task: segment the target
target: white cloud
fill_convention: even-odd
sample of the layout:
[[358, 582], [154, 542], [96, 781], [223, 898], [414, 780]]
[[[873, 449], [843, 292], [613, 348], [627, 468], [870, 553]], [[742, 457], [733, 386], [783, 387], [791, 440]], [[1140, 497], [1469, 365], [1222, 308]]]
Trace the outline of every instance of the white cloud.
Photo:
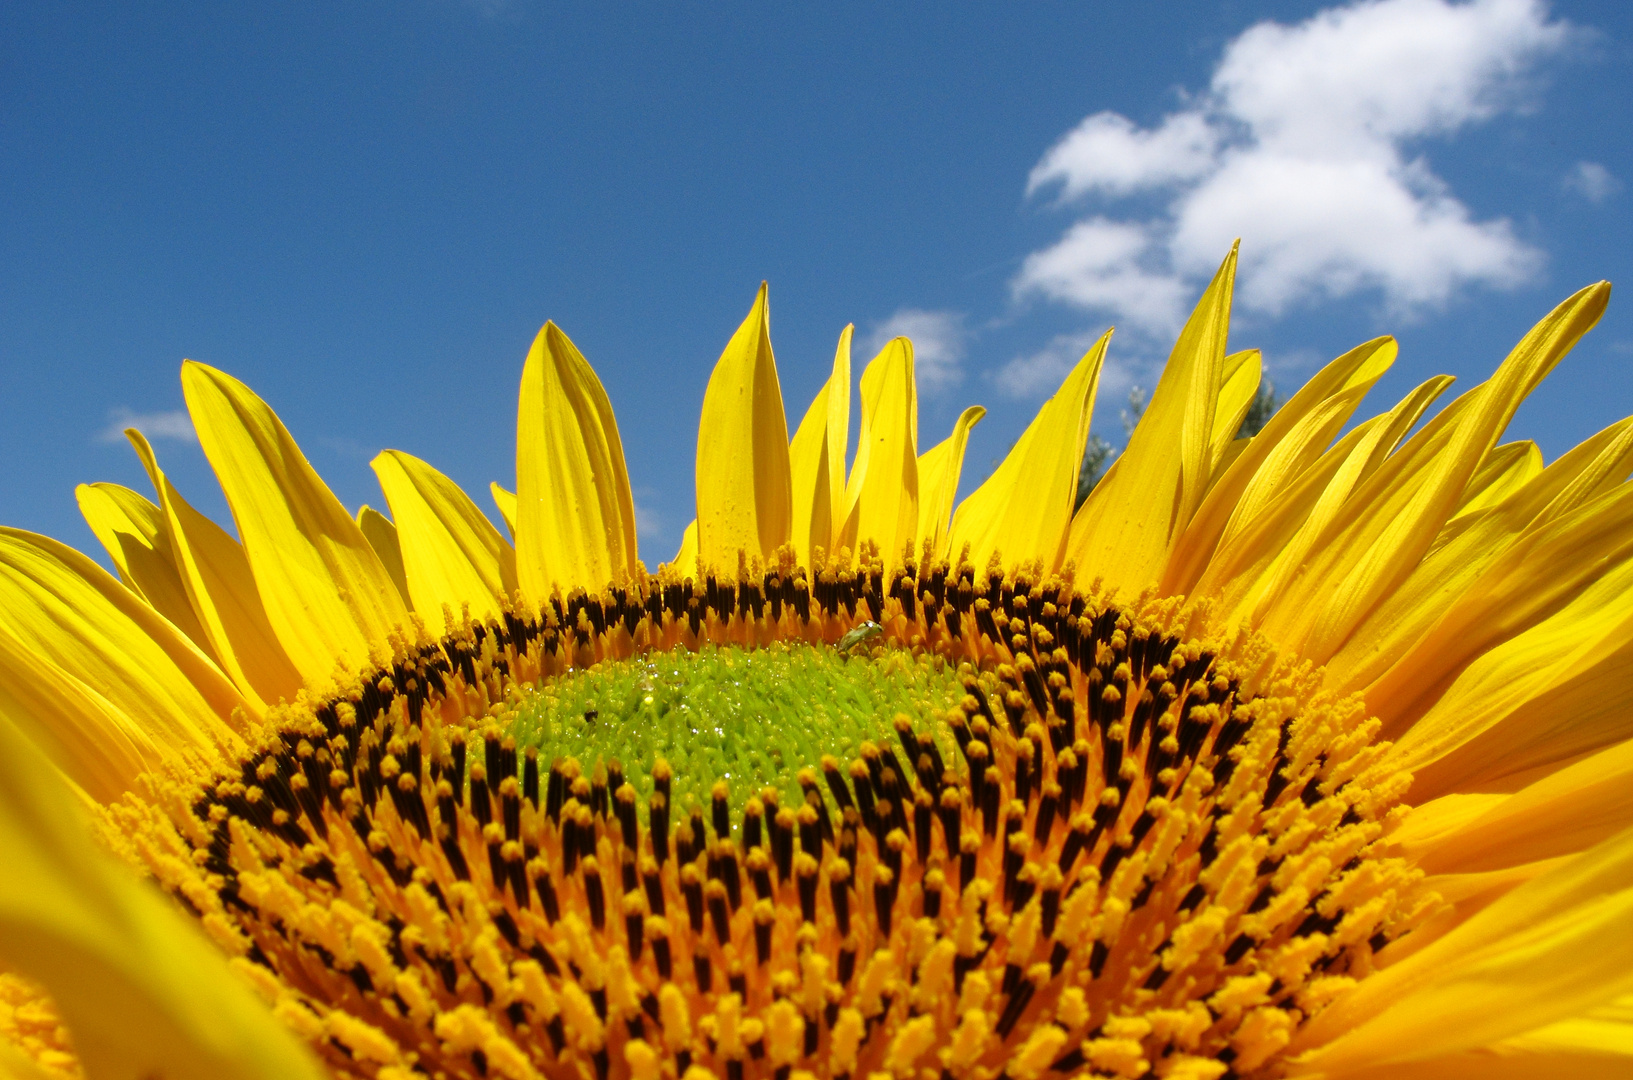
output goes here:
[[178, 410], [150, 413], [136, 413], [123, 406], [110, 411], [108, 424], [98, 435], [99, 442], [125, 442], [124, 429], [136, 428], [151, 441], [170, 440], [195, 443], [199, 440], [186, 410]]
[[[1099, 338], [1100, 333], [1058, 334], [1034, 354], [1014, 358], [986, 375], [987, 380], [1007, 396], [1020, 399], [1048, 397], [1056, 392], [1070, 372]], [[1097, 388], [1096, 415], [1106, 412], [1107, 405], [1116, 406], [1123, 402], [1129, 389], [1137, 385], [1152, 386], [1163, 359], [1140, 349], [1119, 349], [1115, 347], [1108, 350]], [[1116, 416], [1115, 407], [1109, 415]]]
[[1036, 295], [1111, 315], [1135, 330], [1163, 338], [1175, 330], [1190, 300], [1238, 235], [1244, 240], [1236, 301], [1245, 309], [1273, 316], [1301, 303], [1375, 290], [1390, 308], [1407, 310], [1444, 303], [1465, 286], [1512, 287], [1536, 275], [1543, 255], [1516, 237], [1507, 219], [1477, 220], [1418, 152], [1419, 143], [1528, 106], [1539, 63], [1568, 49], [1578, 31], [1550, 15], [1541, 0], [1368, 0], [1322, 11], [1298, 25], [1258, 23], [1227, 44], [1206, 93], [1147, 129], [1108, 111], [1090, 116], [1046, 153], [1030, 175], [1028, 193], [1058, 185], [1061, 201], [1145, 194], [1156, 207], [1109, 217], [1102, 209], [1077, 222], [1054, 244], [1029, 256], [1011, 285], [1018, 296]]
[[1564, 188], [1582, 195], [1591, 202], [1598, 203], [1620, 192], [1623, 185], [1605, 166], [1597, 162], [1581, 161], [1568, 173], [1562, 182]]
[[1061, 199], [1072, 199], [1091, 192], [1121, 195], [1169, 182], [1196, 179], [1210, 170], [1220, 137], [1197, 112], [1170, 114], [1156, 130], [1142, 131], [1122, 115], [1106, 111], [1090, 115], [1047, 153], [1028, 177], [1028, 195], [1056, 181], [1062, 185]]
[[916, 381], [920, 392], [933, 394], [957, 385], [964, 378], [961, 366], [968, 334], [962, 313], [903, 308], [872, 327], [864, 343], [865, 360], [875, 356], [892, 338], [906, 336], [913, 344]]
[[1017, 279], [1019, 289], [1034, 291], [1092, 310], [1114, 312], [1140, 327], [1163, 331], [1178, 325], [1189, 288], [1163, 266], [1162, 244], [1148, 224], [1116, 221], [1097, 216], [1075, 223], [1055, 245], [1026, 257]]

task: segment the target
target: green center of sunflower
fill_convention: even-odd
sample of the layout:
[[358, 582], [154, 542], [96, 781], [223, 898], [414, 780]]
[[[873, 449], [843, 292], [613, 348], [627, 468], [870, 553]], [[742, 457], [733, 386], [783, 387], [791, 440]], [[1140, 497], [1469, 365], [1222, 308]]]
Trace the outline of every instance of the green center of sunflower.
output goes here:
[[895, 742], [895, 716], [911, 716], [916, 730], [932, 732], [945, 759], [957, 753], [949, 730], [937, 718], [958, 704], [965, 693], [956, 670], [940, 658], [897, 648], [859, 646], [846, 651], [826, 646], [778, 643], [759, 649], [708, 646], [695, 653], [683, 648], [601, 663], [530, 691], [509, 722], [519, 748], [536, 747], [542, 764], [573, 757], [588, 767], [617, 761], [644, 800], [652, 792], [651, 767], [661, 757], [674, 769], [673, 806], [708, 803], [713, 782], [723, 778], [738, 792], [773, 786], [791, 799], [802, 799], [796, 773], [830, 756], [846, 762], [859, 756], [863, 742]]

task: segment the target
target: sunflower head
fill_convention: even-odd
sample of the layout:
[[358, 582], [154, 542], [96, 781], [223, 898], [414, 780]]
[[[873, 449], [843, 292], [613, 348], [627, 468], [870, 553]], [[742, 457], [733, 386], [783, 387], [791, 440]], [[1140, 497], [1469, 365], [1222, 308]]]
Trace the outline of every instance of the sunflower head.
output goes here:
[[[1326, 367], [1251, 439], [1234, 438], [1260, 382], [1257, 353], [1226, 351], [1234, 251], [1199, 303], [1125, 453], [1075, 513], [1074, 499], [1106, 338], [1089, 351], [988, 480], [956, 502], [972, 407], [944, 441], [920, 455], [911, 343], [893, 341], [862, 371], [860, 445], [850, 459], [850, 328], [825, 385], [789, 438], [761, 291], [709, 380], [698, 447], [698, 516], [675, 559], [652, 574], [638, 558], [630, 489], [613, 411], [589, 364], [554, 323], [542, 329], [522, 369], [515, 495], [494, 485], [509, 538], [431, 465], [395, 450], [373, 461], [391, 514], [341, 509], [267, 405], [235, 379], [197, 364], [182, 372], [190, 410], [234, 512], [236, 539], [191, 509], [135, 434], [159, 501], [104, 484], [80, 489], [81, 504], [125, 584], [43, 537], [0, 535], [0, 687], [46, 719], [34, 729], [96, 807], [104, 842], [156, 879], [329, 1075], [377, 1078], [934, 1078], [1371, 1076], [1393, 1063], [1522, 1053], [1504, 1042], [1621, 993], [1605, 961], [1505, 1028], [1458, 998], [1457, 986], [1502, 984], [1520, 955], [1581, 957], [1582, 937], [1625, 926], [1631, 806], [1592, 801], [1629, 770], [1625, 708], [1537, 732], [1536, 701], [1585, 701], [1621, 668], [1624, 532], [1633, 425], [1617, 425], [1552, 465], [1496, 439], [1521, 399], [1600, 314], [1607, 290], [1584, 289], [1537, 326], [1495, 374], [1407, 438], [1446, 380], [1345, 431], [1352, 412], [1395, 357], [1387, 338], [1357, 348]], [[68, 1036], [34, 986], [5, 976], [11, 1039], [44, 1068], [74, 1069]], [[1553, 836], [1534, 821], [1597, 806], [1594, 826]], [[1527, 568], [1551, 553], [1560, 560], [1547, 590]]]

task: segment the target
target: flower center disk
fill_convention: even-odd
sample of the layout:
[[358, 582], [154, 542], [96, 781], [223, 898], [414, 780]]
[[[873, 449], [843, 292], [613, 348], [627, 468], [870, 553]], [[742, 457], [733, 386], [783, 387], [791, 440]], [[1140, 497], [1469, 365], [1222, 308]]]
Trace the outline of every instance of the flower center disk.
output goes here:
[[673, 774], [671, 800], [677, 808], [710, 801], [713, 780], [723, 779], [739, 792], [757, 792], [766, 784], [777, 788], [784, 799], [804, 800], [796, 773], [830, 756], [849, 762], [866, 742], [895, 743], [894, 717], [907, 714], [937, 733], [937, 753], [954, 754], [955, 745], [941, 717], [965, 694], [956, 671], [937, 657], [888, 648], [838, 648], [777, 642], [755, 651], [732, 646], [647, 653], [555, 679], [526, 695], [519, 707], [500, 722], [522, 748], [535, 749], [541, 763], [574, 759], [590, 769], [617, 763], [643, 800], [652, 794], [650, 771], [657, 759], [667, 760]]
[[[818, 576], [788, 567], [729, 586], [645, 579], [608, 593], [464, 628], [325, 701], [280, 711], [262, 747], [232, 775], [155, 783], [154, 806], [123, 806], [119, 823], [166, 888], [183, 899], [276, 1010], [343, 1074], [480, 1076], [791, 1077], [796, 1069], [838, 1077], [885, 1071], [1034, 1080], [1052, 1071], [1215, 1078], [1270, 1070], [1301, 1025], [1373, 967], [1373, 956], [1430, 912], [1400, 903], [1417, 872], [1374, 851], [1406, 778], [1385, 770], [1358, 702], [1323, 700], [1317, 676], [1245, 636], [1204, 647], [1169, 607], [1113, 608], [1063, 582], [932, 565], [886, 577], [876, 562], [869, 573]], [[865, 617], [884, 629], [846, 653]]]

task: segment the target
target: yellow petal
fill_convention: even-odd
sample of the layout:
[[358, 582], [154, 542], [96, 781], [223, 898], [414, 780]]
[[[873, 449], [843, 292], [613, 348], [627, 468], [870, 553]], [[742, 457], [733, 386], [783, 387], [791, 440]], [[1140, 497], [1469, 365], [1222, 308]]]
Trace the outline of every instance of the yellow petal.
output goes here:
[[1117, 474], [1105, 477], [1079, 511], [1085, 525], [1076, 529], [1069, 555], [1081, 567], [1091, 567], [1111, 586], [1133, 593], [1158, 581], [1176, 542], [1203, 500], [1212, 472], [1214, 448], [1213, 428], [1223, 369], [1237, 252], [1234, 245], [1184, 327], [1148, 406], [1119, 460]]
[[88, 558], [47, 537], [0, 527], [0, 625], [25, 649], [74, 677], [155, 738], [175, 747], [195, 748], [204, 754], [240, 746], [234, 728], [247, 725], [252, 710], [223, 673], [171, 624]]
[[318, 1080], [323, 1074], [307, 1052], [233, 974], [221, 956], [168, 900], [114, 861], [94, 841], [80, 811], [47, 762], [6, 717], [0, 715], [0, 864], [0, 963], [45, 985], [73, 1035], [75, 1050], [87, 1075], [102, 1080], [137, 1080], [161, 1076], [169, 1080]]
[[740, 552], [768, 563], [778, 548], [792, 539], [792, 496], [786, 423], [770, 338], [766, 286], [762, 284], [749, 314], [728, 343], [708, 382], [700, 420], [696, 470], [698, 554], [700, 565], [735, 573]]
[[1368, 976], [1355, 990], [1318, 1015], [1295, 1037], [1291, 1053], [1313, 1048], [1302, 1069], [1338, 1074], [1357, 1068], [1424, 1060], [1478, 1048], [1575, 1015], [1633, 989], [1633, 830], [1628, 830], [1511, 892], [1442, 937], [1392, 966]]
[[30, 739], [48, 754], [67, 779], [89, 798], [103, 804], [112, 803], [135, 786], [136, 778], [168, 761], [177, 761], [181, 750], [192, 747], [211, 755], [213, 746], [197, 746], [193, 739], [176, 746], [151, 733], [75, 676], [32, 652], [8, 631], [0, 627], [0, 711], [29, 720], [24, 728]]
[[453, 629], [445, 625], [443, 610], [445, 604], [457, 619], [467, 603], [472, 618], [497, 619], [502, 611], [497, 597], [511, 595], [517, 586], [515, 552], [455, 482], [419, 459], [400, 451], [386, 450], [371, 462], [396, 522], [404, 572], [413, 609], [420, 614], [433, 634], [441, 636]]
[[1453, 513], [1452, 521], [1495, 505], [1517, 491], [1542, 471], [1544, 467], [1540, 448], [1531, 440], [1519, 440], [1494, 447], [1485, 462], [1469, 481]]
[[1393, 338], [1380, 338], [1353, 349], [1325, 366], [1276, 412], [1212, 488], [1187, 527], [1166, 568], [1162, 587], [1165, 594], [1191, 593], [1218, 547], [1227, 545], [1253, 522], [1280, 493], [1319, 458], [1374, 384], [1392, 366], [1397, 350]]
[[75, 495], [83, 516], [114, 562], [121, 580], [186, 634], [207, 656], [217, 658], [194, 612], [186, 588], [179, 573], [163, 510], [136, 492], [116, 484], [98, 483], [76, 486]]
[[274, 632], [243, 549], [237, 541], [186, 502], [160, 469], [150, 445], [140, 432], [130, 428], [127, 433], [160, 497], [177, 567], [193, 612], [223, 669], [258, 711], [280, 700], [292, 700], [301, 688], [302, 679]]
[[[1356, 427], [1302, 476], [1246, 529], [1230, 540], [1210, 563], [1196, 592], [1204, 596], [1223, 589], [1228, 619], [1258, 624], [1338, 519], [1354, 492], [1372, 477], [1410, 427], [1453, 380], [1448, 376], [1436, 376], [1417, 386], [1389, 412]], [[1443, 431], [1463, 410], [1455, 401], [1399, 452], [1409, 460], [1431, 456], [1413, 448], [1420, 444], [1430, 447], [1437, 431]], [[1342, 458], [1336, 452], [1346, 447]]]
[[1533, 1080], [1558, 1077], [1573, 1080], [1624, 1080], [1633, 1073], [1633, 996], [1624, 996], [1586, 1010], [1582, 1015], [1550, 1024], [1475, 1050], [1449, 1054], [1426, 1060], [1342, 1072], [1342, 1080]]
[[274, 412], [243, 383], [204, 365], [188, 361], [182, 371], [184, 395], [203, 448], [226, 495], [271, 627], [292, 663], [309, 683], [324, 685], [335, 677], [337, 664], [353, 672], [369, 665], [372, 651], [386, 647], [391, 632], [407, 625], [407, 611], [390, 577], [353, 519], [314, 471]]
[[1262, 355], [1259, 349], [1249, 349], [1225, 356], [1222, 367], [1221, 380], [1212, 427], [1212, 444], [1210, 450], [1210, 464], [1214, 472], [1218, 473], [1220, 460], [1234, 440], [1257, 394], [1262, 376]]
[[[1496, 506], [1464, 515], [1448, 525], [1432, 550], [1410, 576], [1365, 619], [1326, 667], [1326, 686], [1340, 693], [1366, 688], [1369, 704], [1384, 718], [1393, 738], [1422, 713], [1426, 686], [1441, 689], [1480, 651], [1523, 630], [1556, 609], [1598, 568], [1597, 561], [1611, 556], [1603, 542], [1617, 539], [1613, 531], [1580, 518], [1581, 527], [1595, 528], [1594, 562], [1576, 545], [1589, 542], [1584, 533], [1551, 542], [1544, 530], [1554, 521], [1615, 487], [1633, 466], [1633, 419], [1613, 425], [1573, 449]], [[1565, 563], [1549, 566], [1546, 581], [1535, 580], [1538, 558], [1531, 555], [1534, 543], [1551, 544], [1563, 553]]]
[[638, 552], [633, 504], [622, 446], [610, 402], [594, 371], [569, 339], [552, 323], [545, 324], [532, 345], [522, 375], [517, 434], [517, 578], [520, 589], [536, 602], [545, 602], [556, 588], [564, 594], [579, 586], [595, 592], [633, 572]]
[[834, 551], [836, 534], [845, 516], [845, 461], [847, 454], [850, 389], [850, 354], [853, 326], [847, 325], [841, 333], [831, 376], [813, 400], [792, 439], [789, 450], [793, 514], [792, 533], [796, 559], [803, 565], [810, 566], [813, 548]]
[[862, 411], [857, 455], [846, 497], [857, 506], [857, 543], [875, 542], [887, 566], [893, 566], [901, 559], [905, 546], [912, 543], [917, 528], [919, 495], [916, 386], [912, 345], [905, 337], [896, 337], [867, 366], [860, 381]]
[[1633, 735], [1633, 716], [1623, 707], [1620, 694], [1633, 672], [1633, 616], [1628, 602], [1633, 596], [1633, 560], [1625, 560], [1603, 572], [1554, 615], [1490, 649], [1469, 665], [1391, 750], [1391, 759], [1416, 774], [1413, 790], [1415, 800], [1500, 781], [1502, 777], [1552, 765], [1561, 766], [1580, 756]]
[[1451, 799], [1496, 799], [1481, 813], [1425, 843], [1409, 844], [1406, 850], [1430, 874], [1484, 872], [1579, 852], [1612, 836], [1633, 820], [1633, 741], [1625, 741], [1601, 751], [1529, 785], [1511, 796], [1446, 796]]
[[949, 437], [919, 456], [918, 463], [920, 486], [920, 513], [915, 538], [915, 552], [919, 551], [928, 543], [934, 559], [948, 557], [949, 521], [955, 501], [970, 430], [984, 417], [986, 410], [980, 406], [969, 406], [958, 418]]
[[[1398, 736], [1441, 696], [1450, 682], [1481, 656], [1560, 615], [1588, 589], [1615, 589], [1614, 574], [1626, 575], [1625, 563], [1633, 554], [1633, 489], [1617, 489], [1563, 516], [1525, 531], [1493, 557], [1465, 552], [1464, 536], [1445, 546], [1426, 569], [1439, 571], [1448, 585], [1443, 596], [1431, 588], [1413, 588], [1396, 614], [1409, 634], [1432, 619], [1432, 623], [1391, 666], [1365, 689], [1369, 703], [1384, 719], [1389, 734]], [[1365, 654], [1339, 657], [1355, 666], [1338, 669], [1342, 685], [1351, 686], [1372, 669]], [[1387, 627], [1371, 628], [1363, 647], [1397, 651]], [[1461, 567], [1443, 571], [1440, 564], [1467, 553], [1473, 572], [1466, 582]], [[1469, 530], [1476, 542], [1484, 530]]]
[[505, 523], [513, 541], [515, 536], [516, 502], [516, 495], [500, 486], [497, 482], [490, 482], [490, 493]]
[[385, 569], [396, 586], [404, 602], [412, 608], [403, 561], [400, 542], [395, 524], [390, 519], [365, 503], [360, 507], [355, 520]]
[[1581, 1016], [1546, 1026], [1505, 1041], [1500, 1047], [1517, 1055], [1568, 1057], [1599, 1063], [1605, 1070], [1615, 1066], [1622, 1071], [1595, 1074], [1584, 1071], [1555, 1071], [1547, 1075], [1579, 1077], [1598, 1075], [1625, 1077], [1633, 1067], [1633, 995], [1625, 995], [1588, 1010]]
[[671, 564], [684, 576], [689, 577], [698, 574], [698, 557], [697, 522], [694, 520], [685, 527], [681, 545]]
[[1582, 290], [1560, 305], [1525, 336], [1488, 382], [1471, 393], [1469, 405], [1448, 432], [1446, 444], [1414, 474], [1412, 461], [1389, 462], [1369, 482], [1376, 496], [1359, 491], [1261, 625], [1267, 636], [1318, 664], [1332, 656], [1371, 609], [1412, 572], [1452, 513], [1470, 478], [1478, 470], [1521, 401], [1599, 318], [1608, 302], [1609, 286], [1603, 283]]
[[980, 573], [996, 551], [1009, 563], [1040, 559], [1046, 571], [1057, 570], [1064, 560], [1075, 501], [1077, 484], [1099, 379], [1111, 333], [1104, 334], [1070, 372], [1058, 391], [1048, 400], [994, 473], [961, 503], [953, 515], [948, 550], [956, 558], [969, 543], [971, 563]]

